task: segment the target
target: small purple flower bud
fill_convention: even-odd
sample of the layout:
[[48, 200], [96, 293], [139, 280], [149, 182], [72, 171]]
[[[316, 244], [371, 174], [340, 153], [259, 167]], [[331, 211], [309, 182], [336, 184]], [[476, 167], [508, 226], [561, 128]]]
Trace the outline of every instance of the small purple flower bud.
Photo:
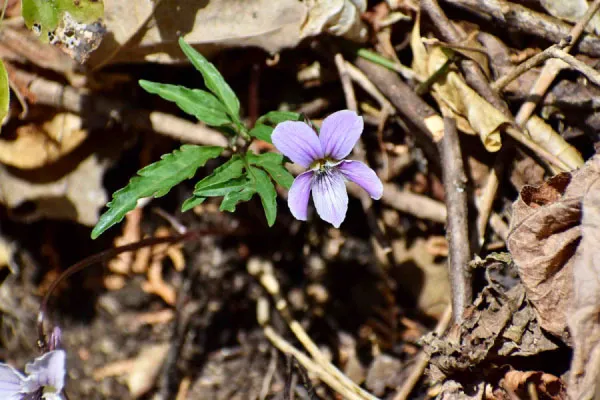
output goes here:
[[50, 336], [48, 347], [49, 345], [49, 350], [56, 350], [60, 348], [61, 347], [62, 339], [62, 333], [61, 329], [57, 326], [55, 326]]

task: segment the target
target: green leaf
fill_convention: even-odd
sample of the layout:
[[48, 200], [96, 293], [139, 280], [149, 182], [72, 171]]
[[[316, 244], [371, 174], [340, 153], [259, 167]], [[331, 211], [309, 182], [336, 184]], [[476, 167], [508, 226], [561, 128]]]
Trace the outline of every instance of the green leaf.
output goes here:
[[301, 121], [302, 117], [300, 113], [293, 112], [287, 111], [271, 111], [257, 119], [256, 125], [260, 124], [271, 125], [276, 125], [282, 122], [287, 121]]
[[198, 205], [202, 204], [206, 199], [205, 197], [197, 197], [193, 196], [185, 200], [181, 207], [181, 212], [185, 212], [193, 208]]
[[255, 188], [251, 185], [245, 187], [239, 191], [233, 191], [226, 194], [220, 206], [220, 210], [223, 211], [234, 212], [238, 203], [240, 202], [249, 201], [256, 192]]
[[249, 135], [258, 139], [272, 144], [271, 136], [274, 128], [273, 127], [261, 124], [257, 124], [249, 131]]
[[220, 126], [233, 124], [231, 120], [228, 116], [224, 107], [216, 97], [210, 93], [199, 89], [189, 89], [182, 86], [152, 82], [140, 79], [139, 83], [141, 87], [150, 93], [158, 95], [164, 99], [170, 101], [175, 102], [180, 109], [189, 114], [194, 116], [199, 120], [211, 126]]
[[249, 181], [245, 177], [242, 177], [234, 179], [214, 185], [212, 185], [208, 188], [203, 189], [200, 191], [194, 193], [195, 196], [202, 197], [215, 197], [224, 196], [233, 191], [238, 191], [249, 185]]
[[270, 152], [257, 155], [250, 152], [247, 155], [248, 162], [252, 164], [260, 167], [267, 171], [272, 178], [281, 186], [289, 190], [295, 178], [289, 172], [283, 165], [283, 155], [276, 153]]
[[240, 103], [236, 95], [224, 79], [215, 66], [188, 44], [180, 36], [179, 44], [184, 53], [194, 66], [203, 76], [206, 87], [216, 95], [222, 102], [232, 118], [239, 122]]
[[23, 17], [27, 27], [31, 29], [35, 24], [36, 28], [36, 33], [39, 30], [41, 41], [48, 42], [48, 32], [54, 32], [63, 20], [67, 12], [75, 22], [88, 24], [100, 20], [104, 15], [104, 8], [103, 1], [99, 0], [22, 0], [21, 4]]
[[259, 194], [269, 227], [273, 225], [275, 221], [277, 213], [277, 204], [276, 200], [277, 194], [275, 188], [268, 175], [262, 170], [255, 167], [250, 167], [249, 175], [252, 175], [253, 179], [253, 183], [255, 186], [255, 191]]
[[239, 155], [234, 155], [231, 159], [219, 167], [215, 169], [211, 175], [203, 179], [196, 184], [194, 191], [194, 196], [202, 196], [202, 191], [223, 183], [235, 178], [241, 177], [244, 166], [243, 160], [241, 159]]
[[91, 233], [93, 240], [116, 223], [120, 222], [128, 211], [134, 209], [139, 199], [147, 197], [160, 197], [168, 193], [170, 189], [184, 180], [192, 177], [198, 168], [204, 165], [208, 160], [219, 156], [224, 149], [217, 146], [209, 146], [183, 145], [180, 149], [162, 156], [160, 161], [153, 163], [138, 171], [138, 176], [133, 177], [128, 185], [114, 193], [112, 201], [107, 204], [109, 209], [102, 215]]
[[7, 116], [9, 111], [10, 94], [10, 90], [8, 77], [7, 72], [4, 65], [0, 59], [0, 125]]

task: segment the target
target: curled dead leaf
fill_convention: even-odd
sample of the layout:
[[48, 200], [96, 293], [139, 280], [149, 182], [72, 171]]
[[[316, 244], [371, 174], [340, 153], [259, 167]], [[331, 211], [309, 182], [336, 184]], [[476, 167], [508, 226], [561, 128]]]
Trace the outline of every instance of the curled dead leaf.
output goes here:
[[573, 272], [574, 256], [581, 237], [581, 203], [584, 196], [598, 177], [598, 172], [595, 166], [598, 162], [597, 156], [583, 167], [573, 173], [563, 173], [555, 176], [539, 187], [526, 186], [522, 190], [519, 197], [513, 205], [513, 215], [507, 245], [518, 267], [519, 274], [527, 290], [527, 294], [536, 311], [542, 327], [568, 343], [570, 339], [566, 327], [566, 318], [573, 299]]
[[491, 152], [499, 151], [502, 145], [500, 130], [503, 126], [511, 122], [508, 118], [467, 85], [460, 74], [452, 67], [448, 68], [449, 57], [447, 51], [437, 45], [427, 49], [423, 43], [423, 39], [420, 35], [420, 25], [417, 19], [411, 35], [411, 47], [413, 51], [413, 69], [421, 79], [425, 80], [447, 67], [448, 71], [444, 73], [432, 84], [432, 94], [445, 115], [452, 115], [457, 121], [457, 125], [460, 130], [466, 133], [479, 135], [484, 147]]
[[[509, 370], [504, 376], [500, 382], [500, 387], [506, 394], [516, 396], [521, 399], [530, 398], [530, 387], [532, 384], [540, 399], [541, 398], [556, 400], [567, 399], [566, 387], [563, 381], [559, 378], [551, 374], [545, 373], [541, 371], [527, 371]], [[497, 389], [494, 394], [496, 398], [500, 399], [508, 396], [503, 393], [497, 393], [501, 390]]]
[[529, 118], [526, 124], [526, 127], [530, 135], [532, 140], [557, 157], [573, 170], [580, 167], [585, 163], [581, 155], [577, 149], [569, 144], [565, 139], [540, 117], [534, 115]]

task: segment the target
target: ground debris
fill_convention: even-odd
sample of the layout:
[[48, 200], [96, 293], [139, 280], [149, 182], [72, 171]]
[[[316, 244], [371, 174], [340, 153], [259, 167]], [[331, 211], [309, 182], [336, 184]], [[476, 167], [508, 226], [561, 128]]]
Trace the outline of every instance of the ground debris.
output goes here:
[[558, 349], [557, 345], [550, 340], [541, 329], [531, 306], [526, 297], [525, 289], [522, 284], [514, 279], [514, 265], [505, 254], [491, 256], [477, 263], [479, 268], [486, 267], [487, 285], [479, 294], [471, 307], [467, 308], [462, 326], [454, 326], [445, 338], [441, 338], [429, 333], [423, 340], [425, 352], [430, 355], [431, 361], [429, 375], [434, 382], [441, 382], [446, 379], [464, 375], [474, 368], [481, 368], [488, 373], [495, 369], [495, 364], [509, 363], [510, 357], [527, 357], [543, 352]]

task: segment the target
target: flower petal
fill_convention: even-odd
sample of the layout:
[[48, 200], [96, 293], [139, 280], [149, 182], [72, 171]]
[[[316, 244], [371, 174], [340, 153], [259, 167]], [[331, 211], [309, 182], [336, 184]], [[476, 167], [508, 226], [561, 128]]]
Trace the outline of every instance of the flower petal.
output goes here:
[[337, 169], [332, 168], [324, 172], [321, 172], [314, 176], [311, 186], [312, 188], [312, 196], [317, 212], [322, 219], [330, 223], [335, 227], [338, 228], [345, 218], [348, 206], [348, 197], [343, 176]]
[[311, 170], [298, 175], [295, 179], [288, 193], [288, 205], [293, 216], [299, 220], [306, 221], [307, 217], [307, 211], [311, 188], [311, 182], [313, 178], [314, 172]]
[[323, 158], [323, 152], [317, 135], [312, 128], [303, 122], [295, 121], [285, 121], [277, 125], [274, 130], [271, 137], [273, 143], [278, 150], [294, 162], [301, 165], [306, 168], [315, 160]]
[[0, 399], [17, 400], [23, 396], [20, 394], [22, 382], [25, 378], [19, 371], [10, 366], [6, 364], [0, 364]]
[[342, 174], [349, 180], [357, 184], [365, 190], [373, 199], [378, 200], [382, 197], [383, 191], [383, 186], [381, 181], [374, 171], [365, 164], [359, 161], [344, 161], [336, 166]]
[[325, 118], [320, 129], [319, 138], [325, 156], [338, 160], [344, 159], [352, 150], [362, 133], [364, 126], [363, 118], [359, 116], [353, 111], [349, 110], [343, 110], [334, 113]]
[[26, 380], [26, 386], [28, 391], [33, 391], [40, 387], [48, 387], [53, 388], [55, 392], [60, 393], [64, 386], [66, 371], [66, 352], [63, 350], [53, 350], [35, 359], [33, 363], [26, 364], [25, 371], [29, 375]]

